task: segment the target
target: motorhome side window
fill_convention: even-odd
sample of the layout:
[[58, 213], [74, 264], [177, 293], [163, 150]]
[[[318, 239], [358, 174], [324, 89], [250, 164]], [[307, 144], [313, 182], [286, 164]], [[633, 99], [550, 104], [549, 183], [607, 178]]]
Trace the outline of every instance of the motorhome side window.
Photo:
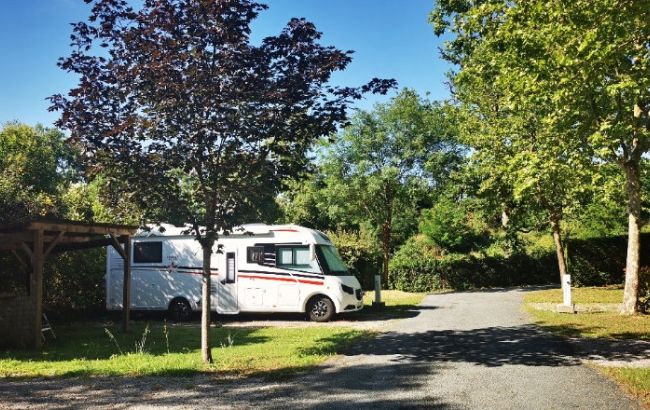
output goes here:
[[247, 262], [250, 263], [264, 264], [264, 247], [262, 246], [253, 246], [247, 248]]
[[135, 242], [133, 245], [133, 263], [161, 263], [163, 258], [162, 257], [162, 242]]
[[317, 261], [311, 258], [309, 247], [305, 246], [294, 246], [290, 247], [277, 247], [276, 260], [277, 267], [292, 270], [316, 273], [321, 273], [321, 271]]

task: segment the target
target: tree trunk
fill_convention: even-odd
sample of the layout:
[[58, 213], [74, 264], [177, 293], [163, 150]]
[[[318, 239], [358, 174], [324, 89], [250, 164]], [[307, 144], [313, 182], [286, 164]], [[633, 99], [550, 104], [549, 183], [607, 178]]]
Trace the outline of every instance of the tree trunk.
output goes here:
[[626, 192], [628, 199], [628, 241], [623, 302], [621, 314], [628, 315], [638, 313], [639, 309], [638, 303], [639, 289], [640, 238], [640, 232], [641, 222], [640, 218], [641, 210], [641, 189], [639, 161], [627, 161], [623, 166], [626, 176]]
[[388, 279], [389, 273], [390, 251], [391, 225], [389, 220], [382, 225], [382, 233], [381, 237], [382, 243], [382, 281], [387, 287], [389, 283]]
[[202, 291], [202, 303], [201, 332], [201, 345], [202, 359], [204, 363], [209, 364], [213, 362], [211, 352], [210, 333], [211, 299], [211, 262], [212, 250], [214, 243], [213, 241], [207, 241], [211, 243], [202, 243], [203, 257]]
[[551, 223], [552, 232], [555, 246], [560, 276], [560, 283], [563, 283], [563, 278], [567, 273], [565, 257], [564, 250], [564, 245], [562, 241], [562, 236], [561, 232], [560, 221], [558, 217], [551, 217], [550, 223]]
[[507, 229], [508, 227], [509, 221], [510, 219], [509, 214], [509, 210], [508, 208], [504, 208], [502, 211], [501, 216], [501, 225], [503, 229]]

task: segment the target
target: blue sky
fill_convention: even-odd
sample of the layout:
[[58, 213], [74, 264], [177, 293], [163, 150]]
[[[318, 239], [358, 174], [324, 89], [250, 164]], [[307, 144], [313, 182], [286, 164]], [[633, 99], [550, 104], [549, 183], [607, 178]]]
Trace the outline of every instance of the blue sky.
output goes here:
[[[304, 17], [313, 22], [323, 34], [323, 43], [345, 50], [355, 50], [354, 59], [346, 71], [337, 73], [333, 78], [334, 84], [358, 86], [374, 77], [396, 79], [401, 87], [411, 87], [423, 94], [429, 92], [432, 99], [445, 99], [449, 94], [445, 83], [445, 73], [450, 67], [440, 59], [438, 50], [442, 40], [435, 37], [426, 18], [433, 4], [433, 0], [266, 0], [270, 8], [261, 14], [253, 24], [253, 40], [277, 33], [291, 17]], [[87, 19], [89, 7], [81, 0], [5, 0], [0, 7], [0, 124], [14, 119], [30, 124], [52, 125], [58, 114], [47, 111], [48, 103], [44, 98], [55, 93], [66, 93], [76, 82], [76, 78], [56, 67], [56, 59], [69, 53], [70, 23]], [[361, 108], [370, 108], [374, 102], [387, 100], [387, 96], [371, 96], [356, 105]]]

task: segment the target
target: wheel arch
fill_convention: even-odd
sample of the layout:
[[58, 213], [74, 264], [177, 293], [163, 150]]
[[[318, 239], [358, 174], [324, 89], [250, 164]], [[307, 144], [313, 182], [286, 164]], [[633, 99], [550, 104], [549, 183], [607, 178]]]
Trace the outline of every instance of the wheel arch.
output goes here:
[[302, 305], [302, 313], [307, 313], [307, 307], [312, 300], [317, 297], [323, 296], [329, 299], [332, 303], [334, 307], [334, 313], [336, 314], [340, 312], [341, 308], [340, 304], [337, 300], [326, 293], [319, 291], [314, 291], [316, 292], [311, 292], [308, 296], [304, 298]]
[[178, 295], [170, 299], [167, 305], [167, 309], [169, 310], [173, 303], [177, 301], [182, 301], [187, 303], [190, 307], [190, 309], [194, 310], [194, 306], [188, 297], [180, 295]]

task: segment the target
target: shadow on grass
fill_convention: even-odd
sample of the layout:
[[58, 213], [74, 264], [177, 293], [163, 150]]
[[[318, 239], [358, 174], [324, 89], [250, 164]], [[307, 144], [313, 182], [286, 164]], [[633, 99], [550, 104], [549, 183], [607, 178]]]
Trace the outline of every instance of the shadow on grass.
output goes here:
[[[572, 338], [581, 338], [585, 334], [595, 334], [608, 329], [606, 326], [601, 326], [588, 324], [568, 323], [553, 325], [546, 323], [542, 320], [538, 322], [540, 326], [553, 333]], [[637, 329], [611, 333], [609, 338], [600, 338], [606, 340], [610, 339], [613, 340], [646, 341], [650, 343], [650, 328], [639, 326], [639, 328]], [[590, 313], [581, 313], [580, 315], [590, 315]]]
[[[330, 336], [313, 339], [307, 336], [307, 345], [314, 347], [308, 350], [301, 345], [300, 329], [292, 329], [290, 333], [282, 332], [276, 337], [274, 332], [260, 336], [258, 328], [212, 328], [212, 333], [214, 365], [206, 366], [200, 363], [199, 346], [199, 333], [197, 327], [188, 327], [171, 329], [169, 355], [164, 339], [151, 337], [161, 328], [154, 328], [149, 335], [144, 354], [123, 350], [124, 354], [119, 354], [107, 335], [103, 337], [97, 332], [104, 329], [63, 329], [55, 343], [48, 346], [41, 352], [25, 351], [6, 351], [0, 354], [0, 379], [18, 381], [46, 377], [59, 378], [177, 376], [191, 376], [203, 374], [221, 375], [231, 379], [235, 377], [258, 377], [268, 379], [286, 378], [298, 371], [306, 370], [326, 357], [336, 354], [352, 345], [356, 341], [370, 337], [370, 333], [351, 330], [347, 331], [325, 332]], [[125, 340], [140, 340], [135, 330], [141, 330], [141, 326], [134, 326], [133, 334], [119, 335], [123, 348]], [[277, 343], [282, 343], [277, 352], [273, 350]], [[234, 347], [244, 347], [244, 349], [230, 350]]]
[[[162, 324], [149, 325], [149, 332], [145, 335], [146, 324], [138, 323], [134, 324], [129, 333], [125, 334], [118, 327], [112, 326], [102, 326], [96, 323], [89, 323], [83, 324], [77, 323], [73, 325], [61, 326], [56, 329], [57, 339], [48, 339], [42, 351], [24, 350], [6, 350], [0, 355], [0, 359], [8, 358], [20, 361], [33, 360], [44, 361], [97, 360], [108, 359], [115, 355], [128, 354], [136, 354], [136, 343], [140, 343], [144, 340], [144, 350], [147, 355], [158, 356], [170, 353], [186, 353], [197, 350], [200, 345], [200, 334], [196, 327], [168, 326], [168, 334], [166, 339]], [[240, 346], [266, 342], [268, 338], [253, 334], [256, 329], [248, 328], [225, 329], [221, 328], [211, 328], [211, 338], [215, 347], [224, 344]], [[109, 330], [114, 339], [106, 333], [105, 329]]]

